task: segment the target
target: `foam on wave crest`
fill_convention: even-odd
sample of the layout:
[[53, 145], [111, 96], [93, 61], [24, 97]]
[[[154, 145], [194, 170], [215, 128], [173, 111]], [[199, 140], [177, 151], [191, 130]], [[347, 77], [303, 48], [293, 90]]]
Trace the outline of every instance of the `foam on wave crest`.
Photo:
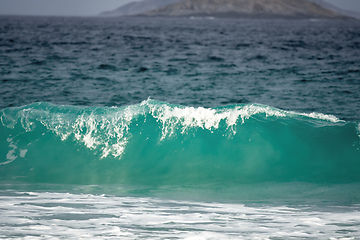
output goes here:
[[162, 133], [160, 141], [180, 131], [182, 135], [192, 128], [199, 128], [211, 131], [218, 129], [221, 123], [225, 123], [225, 128], [231, 130], [231, 134], [236, 134], [236, 128], [240, 118], [243, 125], [246, 120], [256, 115], [264, 114], [266, 118], [272, 117], [281, 118], [296, 116], [305, 116], [317, 120], [323, 120], [335, 123], [342, 121], [334, 116], [317, 113], [304, 114], [272, 108], [268, 106], [254, 104], [246, 105], [238, 105], [221, 108], [212, 108], [176, 106], [148, 99], [139, 105], [134, 105], [123, 108], [95, 108], [91, 107], [85, 108], [56, 106], [49, 104], [38, 103], [27, 106], [23, 108], [12, 109], [12, 114], [7, 114], [8, 110], [2, 110], [1, 120], [4, 126], [12, 128], [19, 120], [23, 128], [27, 131], [32, 131], [36, 126], [34, 121], [38, 121], [49, 130], [53, 131], [57, 135], [64, 141], [71, 136], [84, 144], [87, 148], [92, 149], [100, 148], [102, 152], [102, 157], [106, 157], [110, 154], [115, 157], [121, 157], [124, 151], [129, 138], [130, 138], [129, 129], [131, 123], [141, 116], [145, 119], [149, 117], [153, 118], [162, 125]]
[[[237, 105], [215, 108], [192, 107], [173, 105], [149, 99], [139, 104], [125, 107], [88, 107], [58, 106], [46, 103], [36, 103], [22, 107], [1, 109], [0, 141], [1, 149], [0, 169], [29, 170], [41, 165], [42, 171], [50, 171], [44, 166], [55, 162], [60, 168], [67, 163], [74, 172], [85, 165], [89, 172], [83, 176], [84, 183], [94, 178], [99, 179], [99, 174], [93, 172], [92, 167], [103, 169], [113, 166], [103, 164], [111, 162], [117, 166], [120, 177], [115, 177], [116, 173], [108, 168], [106, 174], [100, 177], [104, 181], [131, 179], [152, 177], [166, 179], [172, 174], [180, 179], [200, 178], [205, 181], [207, 177], [225, 174], [221, 178], [227, 175], [235, 177], [242, 181], [246, 179], [256, 179], [291, 178], [293, 169], [286, 173], [291, 168], [310, 168], [319, 164], [328, 177], [341, 174], [331, 172], [340, 165], [347, 166], [353, 164], [359, 167], [359, 123], [354, 123], [342, 121], [334, 116], [317, 113], [308, 114], [282, 110], [259, 104]], [[40, 173], [32, 170], [30, 174], [35, 178]], [[360, 173], [359, 169], [354, 168], [349, 172]], [[209, 172], [205, 175], [196, 171], [205, 170]], [[306, 178], [295, 174], [294, 179]], [[139, 168], [136, 164], [144, 165], [144, 169]], [[360, 178], [350, 174], [352, 179]]]

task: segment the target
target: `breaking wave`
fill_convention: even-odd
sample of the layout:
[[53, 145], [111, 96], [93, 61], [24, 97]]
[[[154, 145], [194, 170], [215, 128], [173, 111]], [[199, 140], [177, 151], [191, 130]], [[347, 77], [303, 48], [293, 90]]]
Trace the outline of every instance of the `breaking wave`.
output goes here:
[[227, 183], [235, 184], [259, 182], [287, 182], [291, 181], [347, 183], [360, 181], [360, 154], [359, 123], [342, 121], [334, 116], [317, 113], [300, 113], [282, 110], [259, 104], [236, 105], [214, 108], [180, 106], [148, 99], [142, 103], [125, 107], [83, 107], [54, 105], [47, 103], [36, 103], [21, 107], [1, 109], [0, 140], [0, 180], [48, 183], [64, 183], [97, 184], [103, 183], [169, 185]]

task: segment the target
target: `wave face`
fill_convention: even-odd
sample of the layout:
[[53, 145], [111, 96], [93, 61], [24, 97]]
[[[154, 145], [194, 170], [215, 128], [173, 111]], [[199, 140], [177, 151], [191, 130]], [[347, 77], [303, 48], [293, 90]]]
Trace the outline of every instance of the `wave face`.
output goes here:
[[0, 129], [0, 180], [42, 183], [109, 184], [189, 185], [204, 184], [232, 184], [274, 182], [350, 183], [360, 181], [360, 123], [342, 121], [333, 116], [316, 113], [306, 114], [280, 110], [268, 106], [255, 104], [235, 105], [217, 108], [197, 108], [170, 104], [149, 99], [139, 104], [120, 108], [60, 106], [44, 103], [36, 103], [22, 107], [2, 109]]

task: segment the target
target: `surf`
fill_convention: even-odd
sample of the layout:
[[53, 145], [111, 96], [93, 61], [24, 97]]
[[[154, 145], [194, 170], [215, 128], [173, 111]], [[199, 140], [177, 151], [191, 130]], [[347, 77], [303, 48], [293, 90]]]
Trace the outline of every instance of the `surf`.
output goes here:
[[35, 103], [20, 107], [5, 108], [0, 110], [1, 121], [0, 128], [0, 180], [4, 182], [57, 183], [92, 184], [110, 184], [172, 186], [214, 184], [218, 185], [272, 182], [343, 183], [355, 183], [360, 181], [360, 124], [356, 122], [346, 122], [334, 116], [320, 113], [301, 113], [283, 110], [260, 104], [240, 104], [211, 108], [184, 106], [149, 99], [138, 104], [121, 107], [84, 107]]

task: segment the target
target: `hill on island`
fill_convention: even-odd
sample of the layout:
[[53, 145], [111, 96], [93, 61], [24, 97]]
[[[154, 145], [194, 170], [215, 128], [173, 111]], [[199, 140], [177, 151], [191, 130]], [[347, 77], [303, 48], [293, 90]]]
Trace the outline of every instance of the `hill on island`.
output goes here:
[[135, 15], [154, 10], [170, 4], [172, 4], [180, 1], [182, 0], [142, 0], [144, 1], [139, 1], [131, 2], [122, 6], [121, 6], [116, 9], [111, 11], [107, 11], [100, 13], [100, 16], [128, 16]]
[[152, 16], [181, 17], [192, 16], [198, 16], [205, 17], [203, 16], [220, 17], [239, 17], [262, 18], [332, 18], [347, 18], [343, 15], [324, 8], [317, 4], [306, 0], [184, 0], [179, 2], [165, 6], [143, 14], [141, 15]]
[[333, 5], [323, 0], [309, 0], [307, 1], [315, 3], [317, 4], [324, 8], [340, 14], [351, 17], [358, 19], [360, 19], [360, 12], [354, 11], [345, 10], [340, 8], [336, 7]]

